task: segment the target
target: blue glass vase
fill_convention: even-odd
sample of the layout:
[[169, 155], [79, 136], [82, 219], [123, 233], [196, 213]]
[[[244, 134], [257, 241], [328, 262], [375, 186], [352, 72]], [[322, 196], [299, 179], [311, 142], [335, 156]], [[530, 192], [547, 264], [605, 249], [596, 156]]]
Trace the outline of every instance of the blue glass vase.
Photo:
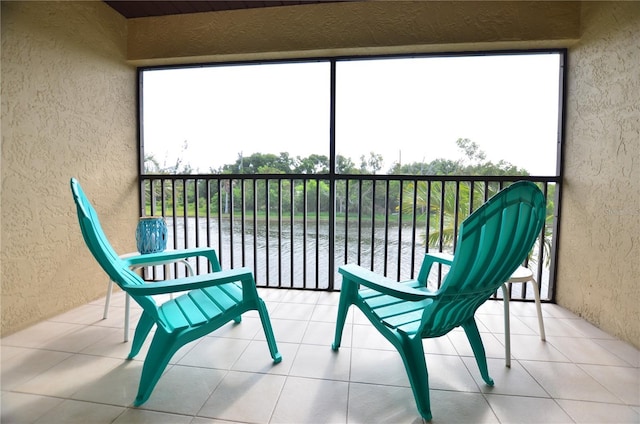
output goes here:
[[168, 231], [166, 223], [163, 217], [141, 217], [137, 226], [136, 233], [137, 250], [142, 254], [155, 253], [164, 251], [166, 248], [167, 237]]

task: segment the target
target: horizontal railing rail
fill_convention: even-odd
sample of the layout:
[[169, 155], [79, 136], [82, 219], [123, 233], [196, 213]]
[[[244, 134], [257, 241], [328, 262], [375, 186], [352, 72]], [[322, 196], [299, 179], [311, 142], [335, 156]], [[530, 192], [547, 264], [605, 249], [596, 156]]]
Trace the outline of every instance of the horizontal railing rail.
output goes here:
[[[458, 228], [464, 219], [490, 197], [516, 180], [531, 180], [539, 186], [547, 198], [547, 221], [527, 262], [541, 286], [541, 299], [552, 302], [555, 279], [560, 177], [519, 177], [384, 175], [272, 174], [210, 174], [204, 175], [141, 175], [141, 216], [164, 216], [169, 229], [168, 249], [209, 246], [216, 249], [223, 268], [246, 266], [253, 268], [257, 284], [262, 287], [339, 291], [340, 282], [336, 267], [351, 261], [399, 281], [416, 277], [425, 252], [454, 252]], [[510, 296], [514, 299], [533, 299], [533, 293], [528, 293], [526, 285], [516, 285]], [[430, 276], [430, 285], [438, 286], [447, 271], [440, 268]], [[164, 268], [149, 270], [148, 279], [163, 279]], [[175, 264], [174, 273], [182, 276], [184, 272]], [[197, 273], [206, 265], [196, 262]]]

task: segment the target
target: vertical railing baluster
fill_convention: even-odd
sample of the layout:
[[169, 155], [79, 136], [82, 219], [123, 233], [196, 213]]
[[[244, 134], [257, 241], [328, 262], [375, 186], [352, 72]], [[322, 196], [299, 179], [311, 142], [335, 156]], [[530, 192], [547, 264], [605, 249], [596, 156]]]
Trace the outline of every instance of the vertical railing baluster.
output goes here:
[[173, 247], [174, 249], [178, 248], [177, 244], [178, 236], [177, 215], [176, 184], [176, 180], [171, 180], [171, 196], [172, 218], [174, 224], [173, 227]]
[[[438, 251], [442, 252], [444, 248], [444, 225], [446, 194], [446, 181], [440, 181], [441, 193], [440, 192], [439, 219], [439, 232]], [[443, 276], [442, 270], [443, 268], [441, 264], [438, 264], [438, 273], [437, 278], [438, 284], [438, 288], [440, 287], [442, 282]]]
[[375, 204], [376, 180], [371, 181], [372, 186], [371, 195], [372, 202], [371, 219], [371, 257], [370, 268], [373, 272], [374, 268], [375, 248]]
[[317, 289], [319, 285], [319, 278], [320, 248], [320, 204], [320, 184], [321, 182], [319, 178], [316, 178], [316, 207], [315, 205], [316, 213], [316, 222], [315, 245], [315, 288]]
[[388, 241], [389, 231], [389, 213], [390, 215], [389, 206], [389, 182], [384, 179], [383, 183], [385, 187], [384, 194], [384, 219], [385, 227], [384, 225], [383, 248], [384, 253], [383, 256], [383, 275], [388, 276], [388, 249], [389, 245]]
[[306, 288], [307, 286], [307, 244], [308, 222], [308, 207], [307, 203], [308, 201], [307, 188], [307, 184], [308, 180], [304, 178], [303, 183], [303, 287]]
[[469, 215], [474, 211], [474, 207], [475, 187], [475, 182], [473, 181], [469, 181], [469, 200], [468, 215]]
[[265, 244], [265, 250], [266, 262], [265, 267], [266, 283], [269, 288], [271, 280], [270, 267], [270, 254], [269, 250], [270, 244], [270, 207], [269, 184], [270, 180], [268, 178], [264, 180], [265, 182], [265, 235], [266, 239]]
[[362, 192], [363, 180], [359, 178], [358, 183], [358, 221], [357, 226], [358, 224], [357, 247], [357, 265], [361, 265], [362, 241]]
[[348, 244], [349, 236], [349, 180], [345, 180], [345, 194], [344, 217], [344, 222], [345, 220], [344, 229], [345, 236], [344, 239], [344, 263], [348, 263], [349, 260], [348, 255], [349, 242]]
[[398, 194], [399, 196], [398, 205], [398, 238], [397, 261], [397, 280], [400, 281], [401, 279], [402, 249], [402, 228], [403, 222], [402, 218], [403, 214], [402, 208], [403, 196], [403, 180], [398, 180], [399, 187]]
[[490, 186], [489, 181], [484, 181], [484, 192], [483, 203], [487, 201], [489, 197]]
[[183, 243], [183, 247], [186, 248], [190, 247], [188, 239], [186, 236], [188, 231], [189, 224], [187, 218], [188, 209], [187, 196], [187, 190], [188, 188], [186, 179], [182, 179], [182, 192], [183, 214], [182, 218], [183, 220], [183, 237], [184, 241]]
[[246, 180], [242, 179], [238, 181], [240, 188], [240, 195], [241, 221], [240, 225], [241, 229], [241, 266], [246, 266], [246, 248], [245, 250], [246, 242], [246, 209], [245, 188]]
[[455, 184], [454, 208], [454, 212], [453, 235], [453, 251], [454, 253], [457, 245], [457, 239], [459, 222], [460, 196], [460, 181], [456, 181]]
[[445, 205], [446, 199], [445, 197], [446, 185], [445, 181], [441, 181], [440, 184], [441, 185], [439, 218], [439, 235], [440, 235], [438, 248], [439, 253], [443, 251], [443, 243], [444, 227]]
[[[206, 193], [206, 206], [205, 210], [206, 216], [206, 245], [211, 246], [211, 211], [211, 179], [207, 178], [205, 181]], [[207, 271], [211, 273], [212, 269], [211, 264], [207, 263]], [[198, 262], [198, 273], [200, 273], [200, 262]]]
[[195, 211], [195, 247], [200, 247], [200, 228], [199, 224], [200, 220], [200, 200], [199, 191], [200, 179], [194, 179], [194, 191], [195, 199], [194, 197]]
[[278, 212], [277, 214], [278, 236], [278, 250], [277, 248], [278, 256], [278, 263], [277, 261], [278, 269], [278, 287], [282, 287], [282, 265], [283, 267], [282, 258], [282, 179], [278, 180], [277, 197], [277, 208]]
[[295, 247], [294, 243], [295, 239], [294, 229], [295, 209], [295, 180], [290, 178], [290, 193], [289, 191], [290, 199], [290, 286], [293, 287], [295, 286], [295, 269], [294, 265], [295, 255]]
[[258, 224], [257, 218], [259, 209], [258, 204], [258, 189], [257, 179], [252, 179], [253, 197], [253, 246], [254, 268], [254, 276], [257, 282], [259, 278], [258, 255]]
[[[182, 233], [183, 243], [183, 248], [190, 248], [188, 235], [189, 233], [188, 208], [188, 195], [187, 197], [188, 189], [188, 179], [181, 179], [182, 185], [182, 194], [183, 214], [182, 218], [183, 222], [183, 229]], [[173, 270], [173, 274], [176, 278], [178, 275], [178, 263], [173, 262], [172, 266]]]
[[[150, 216], [156, 215], [156, 209], [157, 209], [155, 192], [154, 187], [154, 180], [147, 180], [143, 185], [146, 194], [147, 187], [149, 188], [150, 202]], [[146, 216], [146, 204], [143, 204], [143, 206], [141, 209], [141, 216]]]
[[228, 204], [229, 206], [227, 211], [229, 215], [229, 260], [230, 266], [232, 269], [235, 265], [235, 233], [234, 229], [235, 205], [233, 193], [233, 189], [234, 179], [230, 178], [228, 185], [228, 191], [227, 195], [229, 200]]
[[426, 184], [427, 185], [426, 190], [426, 226], [425, 230], [426, 236], [425, 250], [425, 254], [429, 252], [430, 246], [429, 240], [430, 236], [431, 228], [430, 224], [431, 212], [431, 189], [432, 185], [431, 181], [427, 181]]
[[417, 211], [418, 199], [418, 180], [413, 180], [412, 213], [412, 228], [411, 243], [410, 274], [409, 278], [414, 279], [415, 275], [415, 264], [416, 249], [417, 227], [417, 217], [418, 209]]
[[[167, 196], [165, 192], [167, 189], [167, 181], [164, 179], [160, 179], [161, 204], [162, 211], [162, 215], [166, 217], [167, 213]], [[173, 231], [173, 248], [175, 248], [176, 237], [175, 226], [175, 214], [172, 213], [171, 219], [173, 226], [172, 225]], [[152, 279], [156, 280], [157, 276], [157, 272], [156, 267], [152, 267]], [[164, 276], [164, 269], [163, 271], [163, 278]]]
[[222, 234], [222, 198], [223, 194], [222, 187], [222, 180], [218, 178], [216, 186], [218, 199], [217, 204], [217, 224], [218, 232], [217, 236], [218, 240], [218, 257], [221, 267], [222, 265], [224, 256]]

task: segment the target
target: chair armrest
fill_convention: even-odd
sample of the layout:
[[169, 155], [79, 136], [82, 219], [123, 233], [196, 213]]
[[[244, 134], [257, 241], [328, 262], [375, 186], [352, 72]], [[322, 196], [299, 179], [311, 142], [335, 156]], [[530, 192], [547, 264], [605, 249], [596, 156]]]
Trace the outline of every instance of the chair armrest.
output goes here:
[[125, 285], [121, 287], [131, 295], [147, 296], [173, 293], [205, 288], [228, 283], [239, 281], [243, 283], [254, 283], [253, 276], [251, 269], [247, 267], [214, 272], [176, 279], [157, 282], [152, 284], [130, 285]]
[[339, 267], [338, 271], [345, 278], [349, 280], [388, 295], [400, 298], [404, 300], [413, 301], [418, 301], [433, 297], [432, 293], [424, 290], [420, 290], [405, 286], [391, 279], [375, 273], [360, 266], [353, 264], [348, 264]]
[[426, 287], [427, 281], [431, 268], [434, 263], [451, 266], [453, 262], [454, 256], [448, 253], [442, 252], [431, 252], [426, 254], [421, 265], [417, 280]]
[[160, 265], [192, 257], [206, 257], [210, 262], [214, 272], [221, 270], [215, 249], [207, 247], [202, 248], [194, 248], [174, 250], [170, 250], [156, 253], [144, 254], [121, 258], [128, 267]]
[[453, 263], [454, 255], [444, 252], [430, 252], [425, 255], [427, 257], [433, 258], [433, 261], [447, 265], [451, 265]]

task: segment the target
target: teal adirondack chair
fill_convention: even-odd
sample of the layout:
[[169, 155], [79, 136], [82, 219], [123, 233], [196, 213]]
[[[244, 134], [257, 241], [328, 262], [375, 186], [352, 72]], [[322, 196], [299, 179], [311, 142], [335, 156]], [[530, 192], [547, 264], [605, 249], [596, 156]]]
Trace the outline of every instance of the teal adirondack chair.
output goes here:
[[[207, 258], [214, 272], [199, 275], [160, 282], [146, 283], [130, 268], [137, 258], [130, 261], [121, 259], [112, 248], [101, 227], [96, 212], [86, 197], [78, 181], [72, 178], [70, 183], [84, 240], [97, 261], [110, 277], [142, 307], [143, 311], [137, 326], [128, 359], [132, 359], [138, 354], [145, 339], [155, 323], [156, 331], [144, 362], [137, 396], [133, 405], [138, 406], [147, 401], [170, 359], [183, 345], [206, 335], [231, 321], [240, 322], [242, 314], [250, 310], [257, 310], [262, 323], [270, 353], [274, 363], [281, 361], [265, 304], [258, 295], [253, 275], [249, 267], [222, 271], [214, 249], [193, 249], [144, 255], [147, 261], [154, 255], [167, 259], [177, 259], [198, 254]], [[152, 295], [187, 292], [160, 305], [156, 303]]]
[[[468, 217], [461, 225], [455, 253], [452, 259], [437, 254], [426, 254], [416, 280], [397, 282], [354, 264], [348, 264], [338, 268], [343, 277], [333, 349], [339, 348], [347, 312], [351, 305], [358, 307], [376, 328], [399, 352], [407, 372], [419, 413], [427, 420], [431, 420], [428, 375], [422, 339], [442, 336], [459, 326], [463, 328], [470, 343], [483, 380], [490, 386], [494, 384], [488, 373], [485, 351], [474, 317], [475, 312], [510, 276], [525, 259], [541, 230], [545, 220], [545, 202], [543, 194], [533, 183], [521, 181], [513, 184], [495, 195]], [[439, 290], [431, 291], [426, 287], [429, 272], [435, 263], [451, 266]]]

